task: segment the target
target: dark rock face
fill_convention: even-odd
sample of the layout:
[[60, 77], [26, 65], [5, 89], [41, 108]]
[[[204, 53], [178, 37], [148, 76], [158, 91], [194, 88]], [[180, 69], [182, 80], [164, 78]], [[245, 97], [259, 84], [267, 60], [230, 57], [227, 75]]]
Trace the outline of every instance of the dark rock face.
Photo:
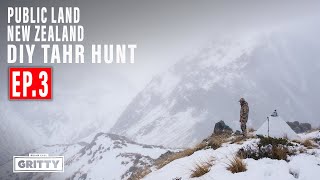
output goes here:
[[311, 124], [309, 123], [300, 123], [297, 121], [293, 121], [295, 122], [287, 122], [288, 125], [297, 133], [303, 133], [308, 131], [312, 129]]
[[241, 135], [242, 133], [238, 130], [236, 130], [234, 134], [235, 135]]
[[219, 122], [215, 124], [214, 131], [214, 135], [227, 134], [232, 134], [233, 132], [233, 131], [229, 126], [225, 124], [225, 122], [221, 120], [220, 122], [219, 120]]
[[171, 151], [167, 151], [167, 152], [161, 155], [160, 156], [158, 159], [166, 159], [173, 154], [175, 153]]

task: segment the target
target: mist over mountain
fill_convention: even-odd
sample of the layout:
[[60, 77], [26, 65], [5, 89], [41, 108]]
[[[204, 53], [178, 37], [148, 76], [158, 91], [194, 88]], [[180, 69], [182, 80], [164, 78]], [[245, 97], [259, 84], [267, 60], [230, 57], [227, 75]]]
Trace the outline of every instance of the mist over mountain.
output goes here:
[[23, 153], [25, 149], [30, 149], [36, 146], [36, 142], [40, 143], [44, 142], [43, 141], [42, 137], [27, 124], [23, 121], [23, 117], [15, 113], [12, 107], [8, 106], [8, 103], [3, 103], [5, 108], [2, 108], [0, 112], [0, 119], [1, 123], [0, 130], [1, 135], [0, 138], [0, 165], [1, 165], [10, 159], [12, 159], [12, 155], [16, 153]]
[[[127, 92], [128, 87], [131, 87], [126, 83], [118, 84], [106, 77], [104, 81], [100, 80], [90, 81], [90, 78], [83, 77], [81, 83], [71, 84], [66, 77], [53, 86], [54, 95], [52, 101], [5, 101], [3, 96], [1, 96], [3, 106], [0, 112], [0, 119], [1, 123], [0, 132], [2, 134], [0, 138], [0, 165], [11, 159], [13, 155], [17, 155], [27, 152], [44, 144], [53, 144], [72, 143], [77, 142], [89, 136], [101, 131], [106, 132], [112, 127], [121, 112], [125, 107], [133, 95]], [[95, 84], [101, 84], [96, 87]], [[117, 82], [119, 79], [114, 78]]]
[[216, 122], [223, 120], [233, 128], [239, 129], [239, 113], [240, 107], [238, 101], [243, 96], [248, 102], [250, 107], [249, 126], [257, 128], [263, 123], [273, 110], [277, 109], [280, 115], [287, 121], [293, 121], [308, 122], [317, 127], [320, 125], [319, 116], [320, 97], [318, 93], [320, 88], [317, 78], [320, 74], [320, 53], [318, 49], [320, 43], [318, 33], [319, 28], [314, 25], [309, 28], [303, 27], [304, 31], [290, 29], [272, 32], [256, 33], [250, 33], [246, 35], [224, 38], [212, 42], [197, 53], [183, 59], [167, 71], [156, 76], [135, 98], [121, 115], [111, 132], [123, 135], [139, 142], [176, 147], [182, 147], [192, 145], [210, 134]]

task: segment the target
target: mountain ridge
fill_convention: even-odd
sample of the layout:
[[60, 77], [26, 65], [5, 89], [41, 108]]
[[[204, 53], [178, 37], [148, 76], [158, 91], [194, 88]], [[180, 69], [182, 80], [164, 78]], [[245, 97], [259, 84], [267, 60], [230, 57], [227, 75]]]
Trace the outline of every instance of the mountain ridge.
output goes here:
[[[274, 33], [244, 37], [234, 40], [227, 40], [210, 44], [199, 53], [190, 58], [181, 60], [166, 72], [154, 77], [150, 82], [134, 99], [127, 107], [111, 130], [112, 133], [123, 135], [137, 141], [172, 147], [182, 147], [194, 145], [203, 138], [210, 134], [215, 122], [223, 120], [233, 128], [238, 130], [239, 108], [238, 100], [242, 97], [247, 99], [250, 107], [249, 126], [257, 128], [264, 122], [266, 118], [274, 109], [278, 109], [286, 121], [298, 120], [302, 119], [307, 122], [312, 122], [315, 126], [320, 125], [316, 120], [317, 114], [314, 108], [319, 104], [309, 92], [315, 93], [320, 87], [312, 81], [314, 76], [319, 74], [319, 64], [314, 57], [320, 57], [319, 53], [314, 49], [306, 48], [313, 46], [320, 41], [306, 39], [302, 40], [294, 34]], [[301, 59], [308, 59], [308, 64], [303, 63]]]
[[137, 143], [125, 137], [109, 133], [100, 132], [96, 134], [90, 142], [82, 142], [71, 144], [44, 145], [38, 149], [34, 149], [31, 153], [45, 153], [50, 155], [48, 156], [64, 156], [65, 162], [65, 169], [64, 173], [12, 173], [12, 160], [4, 165], [0, 166], [0, 179], [49, 179], [53, 180], [64, 179], [101, 179], [105, 177], [108, 177], [112, 179], [129, 179], [138, 169], [152, 164], [154, 160], [158, 158], [162, 154], [169, 150], [159, 146], [155, 146]]

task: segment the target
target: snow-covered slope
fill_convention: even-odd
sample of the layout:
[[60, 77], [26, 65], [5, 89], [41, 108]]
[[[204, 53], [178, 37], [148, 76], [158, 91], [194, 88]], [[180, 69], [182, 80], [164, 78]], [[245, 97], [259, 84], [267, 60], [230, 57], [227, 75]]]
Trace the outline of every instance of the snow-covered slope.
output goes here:
[[310, 133], [306, 133], [300, 134], [298, 135], [300, 136], [302, 140], [311, 139], [315, 138], [316, 140], [317, 138], [319, 142], [320, 140], [320, 130], [318, 129], [319, 130], [314, 130], [314, 131]]
[[316, 47], [320, 47], [320, 40], [318, 35], [313, 31], [309, 33], [279, 32], [229, 38], [213, 42], [199, 52], [180, 61], [166, 72], [158, 75], [140, 92], [121, 115], [111, 132], [131, 138], [136, 141], [151, 144], [179, 147], [189, 146], [197, 142], [210, 134], [216, 122], [223, 120], [233, 128], [239, 129], [239, 105], [238, 101], [242, 96], [248, 101], [250, 108], [249, 125], [258, 129], [274, 109], [278, 109], [281, 116], [288, 121], [301, 120], [308, 122], [316, 126], [320, 125], [318, 119], [320, 113], [317, 109], [320, 105], [320, 87], [315, 78], [320, 76], [320, 52]]
[[154, 160], [167, 151], [166, 149], [160, 147], [138, 144], [121, 136], [103, 133], [98, 133], [90, 143], [82, 143], [67, 145], [60, 145], [44, 146], [39, 149], [34, 150], [33, 153], [46, 153], [53, 156], [56, 155], [60, 155], [65, 156], [65, 173], [20, 173], [12, 174], [12, 161], [0, 167], [0, 179], [8, 180], [15, 179], [49, 179], [53, 180], [70, 179], [113, 179], [118, 180], [123, 179], [127, 179], [131, 176], [132, 172], [139, 168], [152, 164]]
[[[179, 179], [185, 180], [189, 179], [210, 180], [214, 179], [233, 180], [249, 180], [253, 179], [266, 180], [272, 180], [276, 179], [283, 180], [317, 180], [320, 175], [320, 148], [308, 149], [303, 153], [289, 157], [288, 161], [265, 158], [257, 160], [249, 158], [243, 160], [247, 167], [247, 171], [233, 174], [227, 168], [237, 151], [241, 148], [249, 146], [255, 146], [259, 139], [250, 139], [241, 144], [233, 144], [225, 143], [222, 147], [215, 150], [212, 149], [202, 150], [196, 152], [190, 156], [173, 161], [159, 170], [155, 170], [146, 176], [143, 180]], [[209, 172], [198, 178], [190, 178], [191, 175], [197, 164], [211, 161], [213, 165], [209, 170]], [[302, 148], [301, 146], [296, 148]]]

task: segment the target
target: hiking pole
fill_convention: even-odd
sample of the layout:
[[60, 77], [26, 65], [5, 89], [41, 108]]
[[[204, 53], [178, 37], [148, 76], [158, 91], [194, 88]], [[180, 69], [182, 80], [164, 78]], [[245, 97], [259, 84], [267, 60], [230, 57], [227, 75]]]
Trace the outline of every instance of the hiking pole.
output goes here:
[[269, 134], [269, 117], [267, 117], [268, 121], [268, 139], [270, 137]]

